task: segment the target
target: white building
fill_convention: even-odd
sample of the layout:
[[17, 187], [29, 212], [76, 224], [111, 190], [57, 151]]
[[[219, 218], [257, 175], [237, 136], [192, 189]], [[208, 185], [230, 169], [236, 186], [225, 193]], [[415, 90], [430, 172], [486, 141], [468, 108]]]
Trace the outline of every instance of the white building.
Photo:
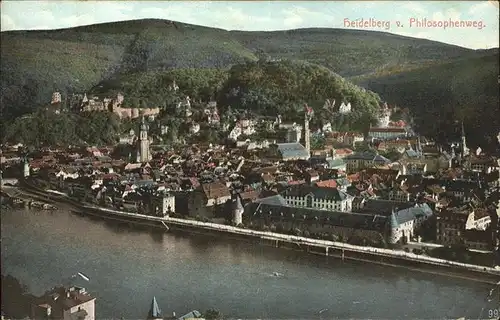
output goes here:
[[195, 134], [199, 132], [200, 130], [200, 125], [197, 123], [195, 123], [193, 122], [190, 128], [190, 132], [191, 134]]
[[352, 108], [351, 109], [351, 104], [349, 103], [345, 104], [343, 101], [342, 103], [339, 107], [339, 113], [341, 114], [345, 114], [350, 113]]
[[61, 93], [59, 92], [54, 92], [52, 95], [51, 104], [61, 103], [62, 99]]
[[332, 132], [332, 126], [330, 122], [326, 122], [328, 123], [325, 123], [322, 127], [321, 131], [324, 133], [328, 133]]
[[237, 140], [238, 137], [242, 134], [242, 130], [239, 124], [236, 124], [236, 125], [231, 131], [229, 134], [228, 138], [233, 140]]
[[334, 211], [351, 211], [352, 207], [352, 202], [354, 198], [345, 192], [335, 188], [308, 186], [295, 186], [285, 190], [282, 196], [286, 200], [287, 204], [291, 206], [313, 208]]
[[381, 108], [378, 120], [378, 126], [382, 128], [387, 128], [389, 125], [390, 121], [391, 111], [388, 106], [386, 102]]
[[297, 123], [293, 123], [292, 127], [290, 127], [287, 131], [287, 142], [292, 143], [299, 143], [301, 139], [302, 135], [302, 128], [301, 126], [296, 124]]

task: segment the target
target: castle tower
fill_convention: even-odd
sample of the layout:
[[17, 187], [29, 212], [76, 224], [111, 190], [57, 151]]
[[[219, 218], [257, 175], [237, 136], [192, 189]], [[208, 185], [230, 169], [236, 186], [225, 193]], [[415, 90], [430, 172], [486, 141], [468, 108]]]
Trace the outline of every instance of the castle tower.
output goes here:
[[161, 314], [161, 311], [159, 307], [155, 297], [153, 297], [150, 309], [148, 313], [147, 320], [163, 320], [163, 318]]
[[142, 163], [147, 162], [151, 160], [150, 147], [150, 142], [148, 138], [148, 127], [145, 121], [145, 117], [142, 117], [142, 119], [140, 129], [139, 138], [137, 142], [137, 161], [138, 163]]
[[394, 244], [398, 242], [399, 236], [398, 232], [399, 224], [395, 215], [395, 213], [393, 209], [392, 211], [389, 223], [390, 232], [389, 243]]
[[304, 137], [305, 147], [309, 155], [311, 150], [310, 143], [310, 133], [309, 122], [312, 118], [313, 113], [313, 109], [306, 105], [305, 104], [305, 109], [304, 128]]
[[461, 151], [462, 157], [467, 156], [469, 153], [469, 148], [467, 147], [465, 134], [463, 122], [462, 120], [461, 127]]
[[389, 126], [390, 120], [391, 112], [387, 104], [388, 103], [384, 103], [383, 107], [382, 107], [378, 121], [378, 126], [384, 128]]
[[241, 198], [239, 194], [236, 194], [235, 196], [235, 200], [233, 203], [233, 223], [237, 226], [243, 223], [243, 214], [244, 210], [243, 206], [241, 202]]

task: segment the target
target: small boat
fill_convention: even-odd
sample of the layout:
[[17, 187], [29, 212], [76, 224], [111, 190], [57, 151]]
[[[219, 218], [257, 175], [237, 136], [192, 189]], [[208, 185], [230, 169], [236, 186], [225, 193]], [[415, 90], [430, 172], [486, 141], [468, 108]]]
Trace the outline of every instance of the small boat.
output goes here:
[[281, 277], [284, 275], [281, 273], [277, 272], [273, 272], [273, 276], [277, 277]]
[[48, 210], [57, 210], [57, 207], [53, 205], [49, 204], [44, 204], [43, 207], [43, 209]]

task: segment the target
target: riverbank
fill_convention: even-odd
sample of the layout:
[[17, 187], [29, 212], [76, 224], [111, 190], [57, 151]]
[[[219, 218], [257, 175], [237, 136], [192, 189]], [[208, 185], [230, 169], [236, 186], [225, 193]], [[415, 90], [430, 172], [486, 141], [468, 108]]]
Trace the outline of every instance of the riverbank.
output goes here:
[[88, 214], [103, 218], [111, 219], [129, 223], [137, 223], [173, 231], [206, 234], [210, 235], [223, 234], [227, 237], [239, 239], [274, 247], [288, 249], [347, 260], [355, 260], [383, 265], [403, 267], [426, 272], [462, 278], [489, 283], [497, 283], [500, 279], [500, 270], [491, 268], [440, 259], [393, 250], [358, 246], [337, 242], [321, 240], [262, 231], [257, 231], [212, 223], [168, 217], [157, 217], [119, 211], [88, 205], [83, 205], [60, 194], [44, 191], [45, 196], [55, 201], [62, 201], [74, 205], [83, 214]]

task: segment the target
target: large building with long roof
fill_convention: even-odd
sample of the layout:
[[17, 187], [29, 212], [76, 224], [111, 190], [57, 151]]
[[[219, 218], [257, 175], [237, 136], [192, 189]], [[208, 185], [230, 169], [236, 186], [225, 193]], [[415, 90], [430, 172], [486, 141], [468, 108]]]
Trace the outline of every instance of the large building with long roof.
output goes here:
[[276, 195], [266, 198], [260, 199], [245, 206], [243, 218], [245, 223], [272, 225], [280, 232], [297, 229], [314, 234], [321, 234], [330, 233], [345, 241], [349, 241], [353, 239], [365, 240], [369, 243], [381, 245], [385, 243], [396, 243], [402, 239], [409, 240], [421, 223], [430, 217], [433, 213], [428, 205], [412, 202], [405, 203], [382, 200], [369, 200], [356, 212], [346, 212], [322, 209], [316, 207], [298, 206], [290, 205], [286, 199], [280, 195]]
[[269, 154], [270, 158], [277, 160], [287, 161], [302, 160], [307, 160], [310, 158], [310, 154], [308, 150], [301, 144], [297, 142], [293, 142], [289, 143], [279, 143], [271, 145], [269, 149], [271, 154]]

